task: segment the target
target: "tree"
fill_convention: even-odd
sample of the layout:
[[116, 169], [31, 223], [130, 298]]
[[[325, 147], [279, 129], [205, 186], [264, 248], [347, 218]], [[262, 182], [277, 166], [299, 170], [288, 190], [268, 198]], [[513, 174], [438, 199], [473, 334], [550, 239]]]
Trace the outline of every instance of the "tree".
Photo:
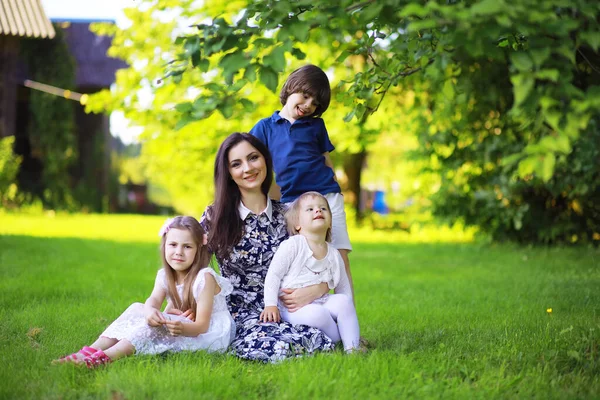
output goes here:
[[[335, 78], [335, 98], [341, 109], [347, 107], [344, 130], [352, 133], [340, 145], [350, 154], [362, 154], [378, 138], [379, 132], [368, 128], [375, 113], [397, 88], [417, 93], [415, 105], [419, 111], [410, 123], [419, 127], [421, 146], [437, 172], [443, 175], [453, 168], [464, 178], [469, 193], [487, 185], [491, 175], [526, 187], [548, 185], [556, 171], [564, 171], [575, 144], [582, 140], [587, 141], [599, 109], [598, 62], [600, 3], [580, 0], [550, 0], [542, 4], [529, 0], [507, 3], [503, 0], [418, 2], [397, 0], [337, 1], [275, 1], [269, 0], [225, 2], [210, 0], [194, 10], [191, 2], [182, 2], [181, 12], [197, 16], [193, 32], [182, 32], [175, 41], [176, 47], [161, 44], [161, 49], [170, 49], [165, 76], [176, 85], [163, 85], [170, 98], [182, 98], [175, 107], [181, 115], [169, 114], [171, 125], [181, 130], [177, 137], [187, 137], [186, 129], [198, 121], [217, 120], [225, 126], [235, 126], [230, 117], [243, 122], [241, 126], [249, 127], [257, 120], [255, 111], [269, 98], [264, 88], [276, 93], [281, 75], [299, 62], [328, 63]], [[477, 146], [468, 147], [485, 139], [486, 164], [473, 166], [474, 171], [489, 171], [490, 175], [461, 171], [469, 168]], [[177, 1], [147, 2], [154, 11], [174, 6]], [[441, 195], [435, 201], [441, 214], [451, 204]], [[144, 29], [144, 39], [151, 42], [157, 32]], [[207, 151], [219, 141], [209, 134], [204, 139], [212, 142], [205, 147]], [[513, 229], [520, 230], [519, 223], [513, 218]], [[495, 150], [490, 152], [487, 142], [494, 142]], [[449, 180], [443, 179], [442, 187], [447, 189]], [[164, 60], [164, 51], [154, 51]]]

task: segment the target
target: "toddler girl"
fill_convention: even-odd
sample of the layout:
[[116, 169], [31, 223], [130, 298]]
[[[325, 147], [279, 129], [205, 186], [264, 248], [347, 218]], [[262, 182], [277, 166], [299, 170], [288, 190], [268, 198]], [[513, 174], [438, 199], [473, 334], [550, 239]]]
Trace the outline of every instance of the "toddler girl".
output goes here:
[[[278, 322], [282, 319], [290, 323], [310, 326], [320, 329], [335, 342], [342, 341], [345, 352], [351, 352], [359, 348], [359, 326], [352, 296], [352, 290], [344, 266], [344, 262], [339, 252], [328, 243], [331, 233], [332, 216], [327, 199], [318, 192], [308, 192], [299, 196], [291, 205], [286, 214], [289, 232], [292, 236], [281, 244], [274, 256], [265, 279], [264, 309], [259, 318], [264, 322]], [[280, 288], [288, 288], [293, 289], [318, 284], [326, 281], [330, 289], [335, 289], [335, 294], [327, 294], [291, 314], [282, 304], [277, 305]]]
[[[77, 352], [54, 361], [54, 363], [65, 363], [86, 364], [89, 368], [108, 363], [131, 354], [157, 354], [169, 351], [193, 351], [203, 349], [209, 351], [225, 351], [235, 334], [235, 325], [226, 305], [226, 296], [230, 294], [233, 288], [228, 280], [216, 274], [208, 265], [210, 257], [206, 244], [206, 234], [197, 219], [187, 216], [178, 216], [165, 222], [159, 233], [161, 239], [162, 269], [158, 271], [153, 291], [144, 304], [135, 303], [110, 325], [91, 346], [85, 346]], [[166, 297], [170, 310], [188, 310], [180, 315], [168, 314], [159, 311]]]

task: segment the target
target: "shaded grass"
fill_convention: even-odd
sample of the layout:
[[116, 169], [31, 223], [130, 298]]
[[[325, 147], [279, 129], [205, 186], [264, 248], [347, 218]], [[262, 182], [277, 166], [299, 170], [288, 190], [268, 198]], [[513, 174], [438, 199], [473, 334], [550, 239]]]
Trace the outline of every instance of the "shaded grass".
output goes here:
[[[156, 230], [165, 218], [130, 216], [82, 216], [26, 217], [26, 226], [18, 226], [18, 216], [0, 217], [0, 398], [284, 398], [524, 398], [598, 398], [600, 394], [600, 267], [598, 250], [581, 248], [524, 248], [515, 246], [442, 243], [356, 243], [351, 258], [362, 333], [375, 347], [368, 355], [345, 356], [341, 351], [270, 365], [241, 361], [229, 355], [194, 353], [131, 357], [94, 372], [71, 366], [50, 366], [51, 359], [73, 351], [90, 342], [132, 302], [144, 300], [151, 290], [158, 264]], [[85, 224], [86, 230], [73, 229]]]

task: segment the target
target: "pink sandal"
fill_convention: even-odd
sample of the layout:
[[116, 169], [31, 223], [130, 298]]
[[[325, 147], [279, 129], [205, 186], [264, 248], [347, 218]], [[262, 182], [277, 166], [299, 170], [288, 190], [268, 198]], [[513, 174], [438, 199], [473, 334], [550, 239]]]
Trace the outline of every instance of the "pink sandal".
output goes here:
[[[56, 364], [71, 363], [78, 364], [83, 363], [85, 359], [93, 354], [99, 350], [88, 346], [84, 346], [80, 350], [76, 352], [58, 359], [52, 361], [52, 364]], [[83, 358], [76, 357], [80, 354], [83, 355]]]
[[84, 358], [84, 361], [89, 369], [91, 369], [104, 365], [111, 363], [113, 361], [101, 350], [97, 350], [96, 352]]

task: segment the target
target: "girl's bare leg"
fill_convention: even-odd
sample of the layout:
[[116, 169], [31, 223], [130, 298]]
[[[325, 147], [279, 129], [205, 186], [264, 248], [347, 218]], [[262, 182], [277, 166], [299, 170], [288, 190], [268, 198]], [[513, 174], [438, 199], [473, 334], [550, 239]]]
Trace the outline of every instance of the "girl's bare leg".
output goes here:
[[89, 346], [98, 350], [105, 350], [113, 346], [118, 343], [117, 339], [100, 336], [93, 344]]
[[104, 350], [104, 352], [112, 361], [134, 354], [135, 350], [134, 346], [126, 339], [122, 339], [112, 346]]

